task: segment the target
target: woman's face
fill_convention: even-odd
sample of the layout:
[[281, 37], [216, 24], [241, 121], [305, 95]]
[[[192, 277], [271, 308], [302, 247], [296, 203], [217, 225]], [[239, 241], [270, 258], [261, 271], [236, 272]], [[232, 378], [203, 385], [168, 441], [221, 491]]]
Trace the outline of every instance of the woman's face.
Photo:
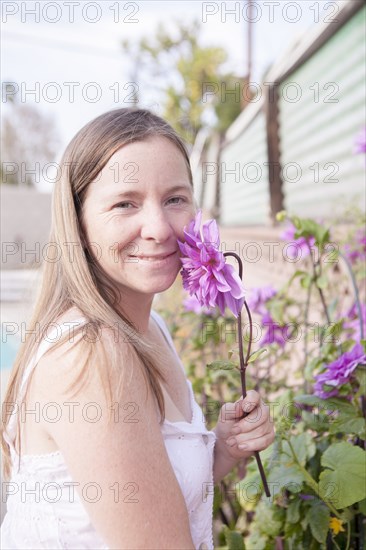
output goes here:
[[89, 185], [83, 208], [83, 223], [88, 243], [92, 245], [94, 255], [103, 269], [117, 284], [124, 295], [134, 293], [152, 294], [164, 291], [172, 285], [181, 268], [180, 255], [177, 239], [184, 240], [183, 228], [192, 220], [195, 214], [194, 200], [187, 167], [182, 152], [169, 140], [162, 137], [153, 137], [148, 140], [132, 143], [124, 146], [112, 156], [95, 181]]

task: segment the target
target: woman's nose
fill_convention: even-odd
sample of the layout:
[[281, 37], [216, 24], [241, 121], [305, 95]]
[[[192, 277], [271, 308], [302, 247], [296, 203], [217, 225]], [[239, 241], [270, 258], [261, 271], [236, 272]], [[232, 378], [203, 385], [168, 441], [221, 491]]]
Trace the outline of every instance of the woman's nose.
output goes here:
[[142, 223], [141, 236], [144, 239], [153, 239], [158, 242], [163, 242], [172, 236], [173, 230], [166, 212], [159, 209], [152, 209], [144, 214]]

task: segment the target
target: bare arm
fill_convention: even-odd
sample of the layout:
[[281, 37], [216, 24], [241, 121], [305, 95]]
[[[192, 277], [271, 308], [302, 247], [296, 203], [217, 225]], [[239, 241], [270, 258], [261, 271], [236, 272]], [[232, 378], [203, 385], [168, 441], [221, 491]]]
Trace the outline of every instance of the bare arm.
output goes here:
[[[234, 458], [228, 454], [225, 442], [221, 438], [217, 437], [215, 444], [214, 453], [214, 459], [213, 474], [214, 484], [219, 484], [222, 479], [235, 467], [240, 459]], [[216, 433], [216, 428], [212, 430]]]
[[[151, 394], [147, 396], [144, 379], [134, 354], [127, 355], [120, 368], [127, 369], [127, 376], [119, 403], [112, 404], [115, 418], [109, 421], [111, 404], [106, 401], [98, 376], [93, 374], [88, 384], [70, 401], [65, 392], [77, 369], [76, 352], [69, 349], [62, 357], [58, 349], [46, 355], [37, 366], [37, 380], [42, 402], [55, 401], [61, 406], [62, 414], [59, 422], [45, 424], [45, 428], [61, 450], [82, 502], [95, 528], [108, 546], [112, 549], [126, 548], [131, 549], [157, 548], [166, 549], [194, 549], [185, 501], [168, 457], [157, 418], [157, 408]], [[91, 503], [83, 497], [83, 489], [91, 483], [98, 488], [100, 500]], [[74, 420], [70, 422], [70, 406], [64, 403], [74, 402]], [[95, 366], [89, 365], [92, 373]]]

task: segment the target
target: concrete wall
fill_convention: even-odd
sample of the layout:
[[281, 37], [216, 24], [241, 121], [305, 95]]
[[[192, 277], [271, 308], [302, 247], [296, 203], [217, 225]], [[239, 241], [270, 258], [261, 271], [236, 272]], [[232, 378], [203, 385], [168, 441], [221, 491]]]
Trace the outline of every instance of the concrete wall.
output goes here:
[[51, 193], [42, 193], [32, 188], [0, 184], [1, 208], [1, 244], [2, 248], [1, 261], [1, 269], [14, 269], [36, 267], [42, 259], [42, 253], [45, 253], [45, 246], [48, 241], [51, 222]]

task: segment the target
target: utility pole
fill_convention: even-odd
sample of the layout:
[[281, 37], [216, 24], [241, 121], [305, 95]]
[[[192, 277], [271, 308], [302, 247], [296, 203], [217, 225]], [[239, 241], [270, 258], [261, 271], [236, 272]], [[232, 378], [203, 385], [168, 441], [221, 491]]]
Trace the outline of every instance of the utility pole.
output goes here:
[[246, 15], [245, 20], [246, 20], [245, 37], [245, 46], [247, 58], [246, 60], [247, 62], [246, 71], [242, 79], [243, 89], [245, 86], [246, 92], [241, 94], [241, 110], [245, 109], [248, 104], [251, 100], [251, 93], [250, 88], [252, 73], [252, 52], [253, 50], [252, 46], [253, 38], [253, 0], [244, 0], [243, 5], [243, 11]]
[[252, 0], [246, 0], [248, 8], [246, 14], [247, 12], [247, 20], [248, 18], [247, 27], [247, 74], [248, 82], [250, 85], [252, 73], [252, 48], [253, 26], [252, 19], [253, 13], [253, 5]]

